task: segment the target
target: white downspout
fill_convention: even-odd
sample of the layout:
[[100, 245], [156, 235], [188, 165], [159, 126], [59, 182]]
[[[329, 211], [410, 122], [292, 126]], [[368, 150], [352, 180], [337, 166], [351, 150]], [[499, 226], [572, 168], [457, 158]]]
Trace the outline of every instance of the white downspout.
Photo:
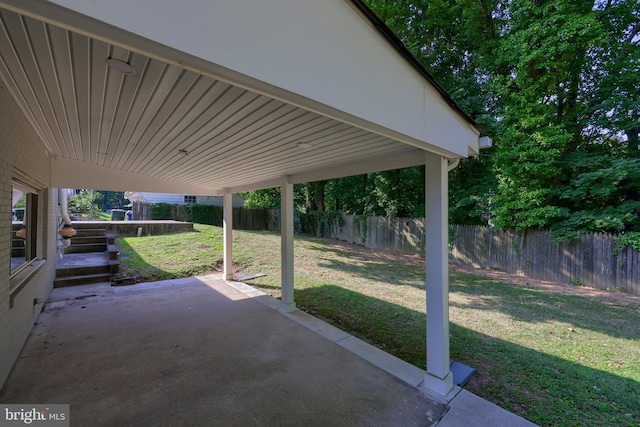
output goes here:
[[[68, 214], [68, 203], [67, 192], [65, 188], [58, 188], [58, 198], [59, 212], [62, 219], [58, 227], [58, 231], [59, 231], [66, 226], [70, 227], [73, 224]], [[59, 258], [62, 260], [64, 252], [64, 248], [71, 246], [71, 238], [64, 238], [58, 234], [58, 238], [57, 245], [59, 252]]]
[[58, 188], [58, 196], [60, 211], [60, 213], [63, 219], [63, 223], [66, 225], [72, 225], [72, 222], [68, 214], [68, 199], [66, 189], [62, 188]]

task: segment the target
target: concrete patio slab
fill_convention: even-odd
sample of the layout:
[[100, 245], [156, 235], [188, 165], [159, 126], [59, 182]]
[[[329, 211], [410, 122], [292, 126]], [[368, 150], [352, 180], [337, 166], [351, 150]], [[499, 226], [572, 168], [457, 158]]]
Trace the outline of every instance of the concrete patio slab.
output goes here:
[[193, 280], [173, 281], [150, 291], [151, 285], [111, 288], [101, 284], [70, 288], [54, 289], [5, 385], [0, 403], [70, 403], [73, 426], [238, 425], [427, 426], [435, 424], [447, 410], [446, 405], [436, 402], [398, 379], [287, 317], [219, 280]]
[[301, 311], [284, 314], [278, 311], [279, 301], [244, 283], [223, 281], [220, 274], [112, 288], [106, 283], [54, 289], [0, 395], [0, 403], [70, 403], [73, 426], [104, 426], [121, 425], [144, 426], [256, 425], [355, 426], [423, 426], [454, 427], [471, 425], [529, 427], [533, 424], [467, 391], [458, 389], [449, 404], [426, 395], [417, 388], [425, 372]]
[[444, 417], [438, 424], [438, 427], [465, 427], [472, 426], [495, 427], [502, 427], [506, 426], [515, 427], [535, 427], [536, 425], [481, 398], [466, 390], [462, 390], [450, 403], [451, 408]]

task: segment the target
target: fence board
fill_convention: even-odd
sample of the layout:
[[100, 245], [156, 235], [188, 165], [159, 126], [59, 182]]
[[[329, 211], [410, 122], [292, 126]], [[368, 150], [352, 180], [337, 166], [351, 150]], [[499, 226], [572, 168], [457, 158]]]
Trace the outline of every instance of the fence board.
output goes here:
[[629, 247], [622, 251], [617, 257], [612, 254], [615, 244], [615, 236], [601, 233], [589, 233], [574, 241], [554, 243], [548, 231], [528, 231], [524, 233], [515, 233], [491, 229], [487, 227], [463, 226], [456, 226], [450, 254], [450, 262], [480, 268], [492, 268], [537, 279], [565, 283], [580, 284], [601, 289], [621, 290], [635, 294], [640, 294], [640, 253]]
[[[640, 295], [640, 253], [629, 247], [622, 251], [617, 257], [613, 255], [615, 236], [601, 233], [587, 233], [574, 241], [554, 243], [549, 231], [529, 231], [522, 233], [498, 230], [484, 226], [452, 225], [449, 258], [450, 263], [480, 268], [491, 268], [536, 279], [565, 283], [579, 284], [596, 288], [617, 290]], [[418, 219], [371, 217], [344, 215], [342, 223], [332, 227], [330, 237], [376, 249], [389, 250], [425, 256], [425, 231], [424, 220]], [[245, 208], [238, 214], [234, 208], [234, 228], [279, 230], [279, 215], [277, 211], [254, 210], [252, 214]]]
[[[449, 258], [451, 263], [480, 268], [491, 268], [532, 278], [563, 283], [589, 286], [594, 288], [618, 290], [640, 295], [640, 254], [631, 248], [622, 251], [618, 257], [614, 256], [615, 236], [601, 233], [588, 233], [574, 241], [554, 243], [549, 231], [528, 231], [524, 233], [497, 230], [489, 227], [461, 225], [453, 227]], [[396, 218], [367, 217], [365, 231], [355, 225], [356, 217], [347, 215], [333, 237], [338, 239], [360, 244], [370, 248], [391, 250], [424, 255], [424, 222], [420, 220]]]

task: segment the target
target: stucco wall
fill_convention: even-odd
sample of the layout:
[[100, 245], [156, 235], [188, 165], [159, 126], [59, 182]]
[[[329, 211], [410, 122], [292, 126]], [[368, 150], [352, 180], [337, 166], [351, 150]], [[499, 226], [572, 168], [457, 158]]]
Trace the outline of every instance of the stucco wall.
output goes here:
[[[55, 273], [56, 255], [55, 241], [57, 194], [50, 189], [50, 161], [44, 147], [28, 122], [9, 94], [4, 84], [0, 80], [0, 386], [4, 383], [38, 315], [42, 308], [42, 304], [34, 304], [35, 299], [45, 301], [51, 291]], [[43, 196], [43, 212], [46, 219], [41, 235], [44, 254], [48, 261], [29, 281], [15, 297], [13, 307], [10, 309], [10, 268], [11, 182], [15, 167], [45, 188]]]

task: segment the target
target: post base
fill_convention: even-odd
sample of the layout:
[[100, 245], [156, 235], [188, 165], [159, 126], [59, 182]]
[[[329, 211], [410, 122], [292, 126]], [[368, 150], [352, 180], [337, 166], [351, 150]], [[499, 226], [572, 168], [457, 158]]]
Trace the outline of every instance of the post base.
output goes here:
[[281, 302], [280, 304], [279, 311], [283, 312], [284, 313], [290, 313], [296, 311], [297, 309], [295, 302], [287, 303]]
[[446, 378], [440, 378], [428, 373], [425, 374], [423, 383], [418, 387], [431, 396], [435, 397], [444, 402], [448, 402], [458, 393], [451, 393], [454, 391], [453, 378], [453, 374], [449, 371], [445, 377]]

